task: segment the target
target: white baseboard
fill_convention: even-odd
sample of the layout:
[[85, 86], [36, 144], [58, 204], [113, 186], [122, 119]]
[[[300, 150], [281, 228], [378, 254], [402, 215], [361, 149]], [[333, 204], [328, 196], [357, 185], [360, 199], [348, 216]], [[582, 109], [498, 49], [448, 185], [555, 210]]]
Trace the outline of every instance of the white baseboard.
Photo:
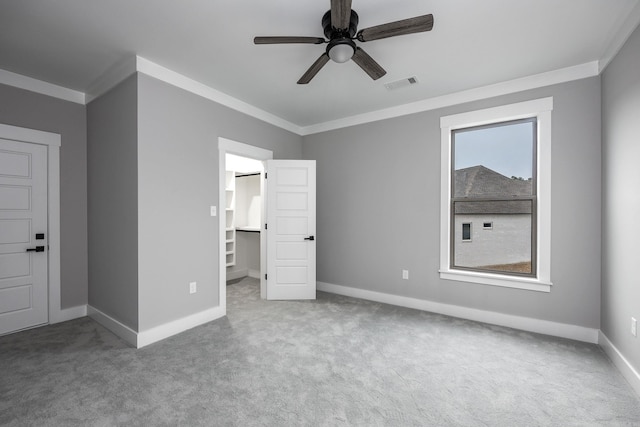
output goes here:
[[247, 269], [240, 269], [242, 270], [228, 271], [226, 273], [226, 280], [228, 281], [238, 279], [245, 277], [249, 274], [249, 270]]
[[112, 317], [89, 305], [87, 311], [87, 315], [94, 320], [134, 347], [137, 347], [137, 332]]
[[217, 319], [226, 315], [226, 310], [220, 307], [216, 307], [163, 324], [141, 332], [137, 332], [110, 316], [93, 307], [88, 306], [88, 316], [108, 329], [134, 347], [140, 348], [162, 340], [200, 325]]
[[63, 322], [87, 316], [87, 304], [77, 306], [59, 310], [60, 311], [50, 313], [49, 323], [52, 324]]
[[227, 311], [220, 307], [215, 307], [190, 315], [138, 333], [137, 342], [137, 348], [140, 348], [201, 325], [225, 316]]
[[614, 364], [633, 388], [638, 396], [640, 396], [640, 374], [629, 362], [611, 342], [602, 331], [599, 331], [599, 338], [598, 343]]
[[228, 271], [226, 274], [226, 280], [228, 281], [243, 278], [247, 276], [253, 278], [260, 279], [260, 271], [251, 269], [240, 269], [242, 270]]
[[491, 324], [537, 333], [576, 340], [596, 344], [598, 343], [598, 330], [579, 326], [488, 311], [453, 305], [372, 291], [321, 282], [317, 282], [317, 290], [358, 298], [446, 315]]

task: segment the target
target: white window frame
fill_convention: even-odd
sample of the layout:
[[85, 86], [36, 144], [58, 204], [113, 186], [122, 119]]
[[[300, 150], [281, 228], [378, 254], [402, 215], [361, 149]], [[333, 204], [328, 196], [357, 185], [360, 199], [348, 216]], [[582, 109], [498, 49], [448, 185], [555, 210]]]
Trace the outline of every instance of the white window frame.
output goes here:
[[[545, 292], [550, 292], [552, 284], [550, 275], [551, 227], [551, 115], [553, 108], [553, 97], [540, 99], [441, 117], [441, 224], [440, 247], [440, 279], [450, 280]], [[537, 200], [537, 269], [535, 278], [453, 269], [450, 264], [450, 233], [451, 164], [451, 134], [453, 130], [529, 118], [537, 118]]]

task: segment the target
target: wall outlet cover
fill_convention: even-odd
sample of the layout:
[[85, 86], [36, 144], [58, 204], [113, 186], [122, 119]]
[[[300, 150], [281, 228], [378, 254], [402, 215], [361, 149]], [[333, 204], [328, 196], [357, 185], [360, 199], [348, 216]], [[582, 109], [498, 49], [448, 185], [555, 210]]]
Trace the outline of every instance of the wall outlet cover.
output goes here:
[[189, 285], [190, 294], [196, 293], [197, 291], [197, 282], [190, 282]]

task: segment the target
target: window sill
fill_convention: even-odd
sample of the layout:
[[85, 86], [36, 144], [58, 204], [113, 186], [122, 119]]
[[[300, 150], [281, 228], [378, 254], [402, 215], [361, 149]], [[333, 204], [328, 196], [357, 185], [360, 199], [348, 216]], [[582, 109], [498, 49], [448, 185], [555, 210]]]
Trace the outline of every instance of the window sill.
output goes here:
[[440, 270], [440, 279], [459, 281], [494, 286], [507, 287], [511, 288], [550, 293], [552, 284], [551, 282], [538, 279], [509, 276], [486, 273], [471, 272], [456, 270]]

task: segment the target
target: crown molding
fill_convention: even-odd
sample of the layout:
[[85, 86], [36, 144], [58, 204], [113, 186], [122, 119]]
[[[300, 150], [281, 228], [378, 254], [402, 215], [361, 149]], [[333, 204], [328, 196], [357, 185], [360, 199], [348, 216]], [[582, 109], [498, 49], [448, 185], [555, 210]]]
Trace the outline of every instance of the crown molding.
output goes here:
[[136, 60], [136, 67], [137, 71], [165, 82], [225, 106], [296, 134], [301, 135], [301, 127], [270, 113], [201, 83], [171, 70], [154, 63], [137, 55]]
[[108, 69], [94, 81], [90, 85], [86, 93], [86, 104], [101, 96], [133, 74], [137, 71], [137, 65], [136, 56], [131, 56], [114, 65]]
[[612, 38], [599, 62], [599, 73], [602, 73], [624, 45], [634, 31], [640, 24], [640, 0], [630, 10], [628, 14], [626, 14], [624, 20]]
[[[411, 103], [308, 126], [299, 126], [277, 116], [139, 56], [132, 56], [110, 68], [91, 84], [87, 94], [0, 69], [0, 83], [82, 104], [86, 104], [103, 94], [134, 73], [139, 72], [215, 102], [227, 107], [298, 135], [304, 136], [431, 110], [518, 92], [595, 76], [603, 69], [601, 61], [594, 61], [574, 66], [499, 83], [427, 99]], [[623, 45], [630, 34], [625, 32], [623, 36], [617, 37]], [[636, 7], [634, 11], [640, 20], [640, 7]]]
[[80, 104], [85, 104], [85, 94], [82, 92], [74, 90], [36, 79], [15, 73], [6, 70], [0, 69], [0, 84], [11, 86], [37, 93]]
[[596, 76], [599, 72], [598, 61], [593, 61], [587, 63], [521, 78], [432, 98], [398, 106], [344, 118], [302, 128], [302, 135], [304, 136], [357, 125], [403, 116], [489, 98], [571, 81]]

